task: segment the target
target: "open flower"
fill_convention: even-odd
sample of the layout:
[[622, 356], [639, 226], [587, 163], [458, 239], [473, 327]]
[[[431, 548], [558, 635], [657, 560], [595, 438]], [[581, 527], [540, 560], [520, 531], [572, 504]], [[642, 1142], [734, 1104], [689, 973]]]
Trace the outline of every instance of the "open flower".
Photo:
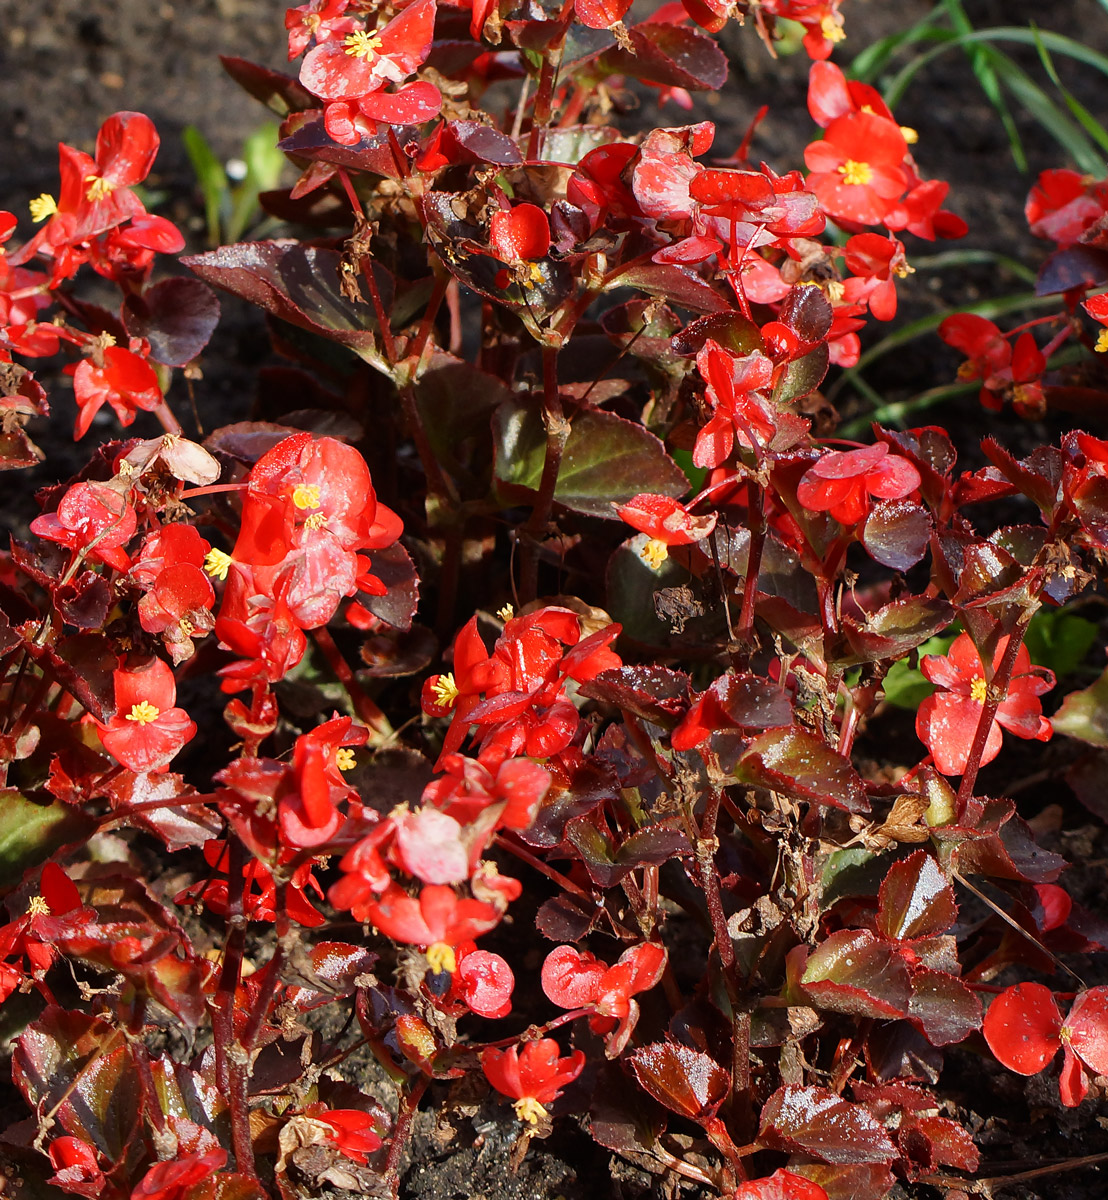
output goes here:
[[[929, 749], [939, 771], [947, 775], [963, 775], [987, 697], [988, 685], [978, 652], [969, 636], [964, 633], [958, 636], [946, 656], [926, 655], [920, 665], [925, 677], [941, 689], [923, 701], [917, 713], [916, 733]], [[1033, 668], [1026, 647], [1021, 645], [1017, 653], [1008, 692], [998, 706], [986, 740], [981, 766], [990, 762], [998, 755], [1002, 741], [1002, 727], [1022, 738], [1048, 740], [1053, 732], [1050, 721], [1043, 716], [1039, 697], [1054, 686], [1054, 674], [1045, 668]], [[1008, 638], [1001, 638], [994, 656], [993, 671], [999, 665], [1008, 643]]]
[[1108, 1074], [1108, 987], [1095, 987], [1078, 994], [1064, 1023], [1051, 989], [1036, 983], [1022, 983], [1007, 989], [992, 1003], [984, 1019], [983, 1033], [995, 1057], [1009, 1069], [1023, 1075], [1039, 1074], [1062, 1048], [1064, 1057], [1059, 1083], [1062, 1103], [1068, 1107], [1078, 1106], [1088, 1092], [1087, 1069], [1098, 1075]]
[[481, 1065], [487, 1079], [498, 1091], [514, 1100], [514, 1108], [520, 1119], [535, 1124], [546, 1115], [546, 1107], [556, 1099], [563, 1087], [575, 1080], [585, 1066], [585, 1053], [579, 1049], [564, 1057], [559, 1057], [560, 1048], [554, 1039], [546, 1038], [501, 1050], [487, 1049], [481, 1054]]
[[139, 773], [164, 770], [175, 755], [195, 735], [197, 728], [184, 709], [175, 707], [176, 689], [172, 670], [162, 659], [155, 658], [139, 669], [117, 669], [114, 673], [116, 713], [108, 722], [96, 721], [104, 748], [125, 767]]

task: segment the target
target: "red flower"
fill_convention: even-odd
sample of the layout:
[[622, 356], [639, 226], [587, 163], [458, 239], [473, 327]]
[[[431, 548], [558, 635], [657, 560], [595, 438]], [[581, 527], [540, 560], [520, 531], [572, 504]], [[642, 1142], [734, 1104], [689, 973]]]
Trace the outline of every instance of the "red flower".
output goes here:
[[515, 1101], [513, 1106], [520, 1119], [534, 1124], [547, 1114], [545, 1106], [554, 1101], [562, 1089], [578, 1077], [585, 1065], [585, 1053], [579, 1049], [564, 1057], [559, 1057], [559, 1045], [554, 1039], [546, 1038], [501, 1050], [490, 1048], [482, 1052], [481, 1063], [485, 1076], [497, 1090]]
[[1029, 194], [1025, 206], [1025, 215], [1032, 233], [1036, 236], [1054, 241], [1062, 249], [1078, 241], [1083, 233], [1103, 216], [1108, 208], [1108, 181], [1091, 182], [1089, 177], [1071, 170], [1056, 169], [1042, 172]]
[[984, 1019], [983, 1032], [991, 1050], [1003, 1065], [1021, 1075], [1033, 1075], [1041, 1072], [1062, 1048], [1064, 1056], [1059, 1083], [1062, 1103], [1068, 1107], [1078, 1106], [1089, 1090], [1086, 1069], [1097, 1075], [1108, 1075], [1108, 987], [1095, 987], [1078, 994], [1064, 1023], [1053, 994], [1048, 987], [1036, 983], [1022, 983], [1006, 989], [991, 1005]]
[[299, 849], [318, 847], [332, 839], [343, 823], [337, 806], [357, 793], [343, 780], [342, 771], [354, 767], [353, 746], [364, 745], [369, 733], [363, 726], [354, 727], [350, 717], [335, 717], [298, 738], [294, 747], [292, 777], [294, 790], [282, 796], [278, 805], [278, 821], [283, 845]]
[[803, 475], [797, 490], [798, 501], [811, 512], [827, 511], [844, 526], [852, 526], [863, 520], [869, 509], [869, 496], [885, 499], [901, 499], [919, 487], [921, 481], [918, 470], [904, 457], [889, 454], [886, 443], [877, 444], [851, 451], [833, 451], [826, 453]]
[[[90, 240], [133, 218], [144, 218], [147, 212], [131, 188], [146, 178], [157, 152], [160, 140], [151, 119], [138, 112], [119, 112], [106, 119], [98, 133], [94, 158], [63, 143], [59, 145], [60, 192], [56, 202], [49, 196], [40, 197], [32, 207], [36, 219], [51, 218], [46, 226], [22, 247], [15, 259], [22, 264], [39, 252], [58, 259], [54, 275], [68, 276], [88, 256]], [[184, 243], [179, 234], [173, 248], [180, 249]]]
[[[341, 1154], [364, 1166], [369, 1156], [382, 1146], [382, 1139], [376, 1132], [374, 1120], [370, 1114], [359, 1109], [324, 1109], [320, 1111], [310, 1111], [309, 1115], [329, 1126], [331, 1131], [329, 1138]], [[313, 1110], [318, 1106], [312, 1105], [308, 1109]]]
[[225, 1165], [228, 1156], [226, 1151], [217, 1147], [202, 1154], [196, 1153], [176, 1160], [159, 1162], [150, 1168], [131, 1193], [131, 1200], [179, 1200], [192, 1186], [209, 1178]]
[[[30, 975], [50, 1002], [55, 1003], [42, 979], [57, 956], [55, 944], [59, 937], [95, 919], [94, 910], [83, 906], [77, 888], [57, 863], [47, 862], [42, 869], [38, 894], [32, 898], [27, 913], [0, 929], [0, 960], [5, 960], [25, 957], [29, 967]], [[23, 970], [7, 962], [0, 961], [0, 1003], [4, 1001], [23, 981]]]
[[833, 63], [818, 60], [809, 67], [809, 80], [807, 98], [807, 107], [812, 118], [821, 128], [826, 128], [836, 119], [849, 113], [868, 111], [891, 121], [895, 119], [877, 89], [861, 82], [847, 80], [841, 69]]
[[735, 441], [747, 448], [764, 445], [777, 433], [777, 414], [763, 393], [773, 383], [773, 362], [758, 350], [737, 358], [709, 337], [696, 357], [697, 368], [707, 385], [706, 398], [713, 410], [712, 416], [698, 434], [693, 453], [695, 466], [713, 468], [719, 466], [732, 452]]
[[[985, 703], [988, 684], [979, 654], [968, 634], [962, 633], [955, 640], [946, 656], [925, 655], [920, 665], [924, 676], [941, 689], [923, 701], [917, 713], [916, 733], [928, 748], [939, 771], [946, 775], [963, 775]], [[1015, 659], [1009, 691], [997, 708], [981, 760], [982, 765], [990, 762], [998, 755], [1002, 741], [1001, 727], [1023, 738], [1047, 741], [1052, 735], [1051, 722], [1043, 716], [1039, 697], [1054, 686], [1054, 674], [1045, 668], [1032, 668], [1027, 647], [1021, 645]], [[998, 667], [1009, 639], [1002, 638], [994, 655], [993, 670]]]
[[494, 211], [490, 221], [490, 247], [497, 258], [504, 263], [514, 264], [541, 258], [548, 254], [550, 247], [550, 231], [546, 212], [534, 204], [524, 203], [510, 209]]
[[851, 303], [867, 303], [870, 311], [877, 320], [889, 321], [896, 315], [897, 301], [894, 277], [903, 278], [914, 270], [907, 264], [903, 244], [897, 239], [872, 233], [864, 233], [850, 238], [846, 245], [845, 264], [855, 277], [846, 281], [844, 287], [844, 298]]
[[772, 1176], [745, 1182], [739, 1185], [732, 1194], [731, 1200], [828, 1200], [828, 1194], [820, 1185], [802, 1176], [790, 1172], [784, 1168], [779, 1168]]
[[288, 57], [290, 61], [306, 50], [313, 39], [318, 44], [353, 31], [357, 26], [355, 18], [343, 16], [350, 0], [309, 0], [309, 2], [286, 10], [284, 24], [288, 34]]
[[590, 1028], [598, 1034], [613, 1034], [606, 1051], [610, 1058], [618, 1053], [632, 1032], [638, 1016], [638, 1006], [631, 996], [652, 989], [662, 977], [667, 958], [666, 949], [654, 943], [643, 943], [625, 951], [611, 968], [587, 952], [580, 952], [570, 945], [558, 946], [546, 957], [541, 974], [542, 989], [552, 1002], [564, 1008], [593, 1007], [595, 1015], [589, 1020]]
[[402, 83], [426, 59], [431, 46], [436, 9], [435, 0], [416, 0], [381, 28], [372, 33], [360, 28], [350, 32], [341, 40], [331, 37], [319, 42], [306, 56], [300, 70], [300, 82], [315, 95], [325, 100], [338, 100], [363, 97], [380, 89], [389, 83]]
[[908, 183], [903, 166], [908, 144], [895, 122], [872, 113], [850, 112], [832, 121], [823, 140], [810, 143], [805, 151], [805, 162], [811, 173], [807, 184], [817, 195], [823, 208], [831, 217], [855, 224], [879, 224], [905, 191]]
[[137, 525], [136, 515], [126, 496], [107, 482], [74, 483], [66, 492], [55, 513], [46, 513], [34, 519], [29, 527], [36, 535], [76, 550], [87, 550], [89, 558], [123, 571], [129, 568], [131, 560], [122, 548], [135, 532]]
[[507, 962], [499, 954], [475, 949], [472, 943], [464, 943], [456, 948], [457, 971], [454, 977], [454, 984], [468, 1008], [479, 1016], [496, 1019], [506, 1016], [511, 1010], [511, 997], [514, 986], [514, 976]]
[[621, 519], [641, 532], [645, 532], [669, 545], [691, 544], [704, 538], [712, 531], [716, 522], [716, 513], [701, 517], [693, 516], [681, 502], [669, 496], [639, 493], [623, 505], [613, 504]]
[[88, 1197], [93, 1200], [100, 1195], [106, 1185], [106, 1178], [98, 1162], [96, 1151], [89, 1145], [77, 1137], [63, 1136], [51, 1141], [48, 1154], [55, 1173], [47, 1182], [67, 1192]]
[[138, 669], [117, 669], [114, 673], [116, 715], [107, 722], [96, 721], [104, 748], [125, 767], [139, 773], [164, 770], [175, 755], [195, 735], [197, 727], [184, 710], [175, 706], [176, 690], [173, 671], [162, 659], [156, 657]]
[[[502, 914], [493, 905], [471, 898], [459, 898], [450, 886], [428, 885], [423, 887], [418, 898], [410, 896], [397, 885], [391, 885], [379, 899], [368, 902], [364, 907], [366, 918], [384, 934], [396, 941], [425, 947], [432, 970], [453, 972], [456, 968], [455, 946], [489, 931], [499, 923]], [[336, 902], [332, 888], [332, 903]]]
[[76, 441], [87, 432], [93, 418], [105, 402], [110, 405], [124, 427], [133, 423], [138, 410], [154, 411], [163, 403], [163, 396], [155, 371], [144, 358], [128, 349], [112, 345], [77, 364], [73, 373], [74, 391], [79, 410], [74, 435]]

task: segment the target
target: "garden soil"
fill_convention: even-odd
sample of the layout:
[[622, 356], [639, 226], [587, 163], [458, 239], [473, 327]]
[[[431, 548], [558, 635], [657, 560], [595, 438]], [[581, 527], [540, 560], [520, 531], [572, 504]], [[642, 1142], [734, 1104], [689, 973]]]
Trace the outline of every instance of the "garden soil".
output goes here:
[[[24, 218], [30, 198], [56, 189], [58, 140], [91, 150], [100, 121], [118, 109], [139, 109], [154, 118], [163, 146], [148, 186], [161, 211], [178, 222], [195, 250], [205, 249], [202, 203], [180, 135], [189, 124], [198, 128], [224, 163], [237, 157], [244, 139], [268, 116], [223, 73], [217, 55], [242, 56], [280, 69], [285, 57], [280, 0], [0, 0], [0, 206]], [[569, 1121], [559, 1122], [554, 1136], [521, 1147], [509, 1108], [480, 1095], [452, 1095], [444, 1084], [417, 1119], [400, 1193], [411, 1200], [589, 1200], [605, 1197], [694, 1196], [696, 1189], [611, 1156]], [[1046, 249], [1027, 234], [1021, 204], [1036, 171], [1066, 163], [1061, 151], [1017, 112], [1031, 174], [1017, 171], [1001, 123], [976, 86], [965, 58], [954, 50], [922, 72], [897, 110], [897, 118], [920, 133], [916, 154], [924, 173], [951, 181], [950, 206], [971, 224], [963, 247], [996, 251], [1035, 267]], [[1094, 1101], [1073, 1112], [1059, 1107], [1056, 1083], [1046, 1075], [1026, 1080], [998, 1068], [979, 1041], [949, 1053], [940, 1092], [979, 1141], [991, 1194], [1010, 1200], [1093, 1200], [1106, 1194], [1108, 1172], [1057, 1165], [1108, 1150], [1108, 1119]], [[781, 171], [797, 166], [814, 130], [804, 106], [807, 63], [798, 55], [772, 64], [751, 32], [729, 29], [723, 39], [733, 64], [727, 88], [697, 103], [696, 117], [716, 120], [718, 153], [731, 154], [764, 98], [773, 106], [753, 141], [754, 154]], [[1060, 741], [1003, 757], [1005, 774], [981, 774], [991, 795], [1013, 789], [1025, 817], [1038, 820], [1045, 844], [1076, 864], [1063, 879], [1076, 898], [1106, 918], [1108, 838], [1058, 780], [1071, 750]], [[224, 320], [201, 360], [191, 418], [188, 398], [175, 397], [188, 432], [252, 416], [256, 373], [271, 352], [261, 314], [224, 297]], [[19, 533], [33, 514], [32, 489], [65, 477], [85, 461], [70, 439], [72, 404], [47, 370], [41, 373], [56, 403], [53, 427], [32, 431], [48, 455], [41, 468], [0, 479], [0, 521]], [[1026, 0], [964, 0], [974, 26], [1021, 25], [1032, 21], [1108, 51], [1108, 16], [1098, 0], [1072, 0], [1048, 6]], [[924, 268], [903, 288], [902, 317], [920, 317], [1025, 287], [992, 263], [937, 270]], [[1063, 416], [1032, 425], [986, 415], [969, 396], [916, 418], [947, 425], [967, 460], [986, 432], [1022, 451], [1052, 439], [1072, 422]], [[885, 357], [866, 376], [885, 401], [899, 401], [953, 378], [958, 361], [933, 335]], [[842, 62], [869, 41], [905, 27], [931, 9], [922, 0], [846, 0], [848, 39], [836, 58]], [[1066, 85], [1099, 119], [1105, 119], [1103, 77], [1062, 65]], [[877, 756], [902, 736], [906, 757], [916, 752], [910, 724], [888, 723], [869, 738]], [[8, 1085], [0, 1084], [0, 1127], [27, 1114]], [[677, 124], [689, 119], [672, 106], [659, 116], [644, 105], [636, 122]], [[305, 1181], [305, 1194], [347, 1199], [352, 1193]], [[1033, 48], [1016, 48], [1012, 54], [1042, 81]], [[1081, 416], [1090, 431], [1108, 437], [1108, 414]], [[1081, 963], [1090, 984], [1108, 981], [1104, 965]], [[909, 246], [909, 258], [925, 258], [949, 247]], [[839, 399], [846, 415], [864, 410], [846, 390]], [[20, 1195], [19, 1178], [0, 1179], [0, 1194]], [[586, 1096], [570, 1093], [562, 1104], [570, 1112], [583, 1109]], [[920, 1198], [940, 1193], [919, 1185], [898, 1194]], [[514, 927], [524, 939], [534, 926], [521, 918]], [[369, 1063], [359, 1083], [371, 1089]], [[528, 946], [508, 951], [523, 962]]]

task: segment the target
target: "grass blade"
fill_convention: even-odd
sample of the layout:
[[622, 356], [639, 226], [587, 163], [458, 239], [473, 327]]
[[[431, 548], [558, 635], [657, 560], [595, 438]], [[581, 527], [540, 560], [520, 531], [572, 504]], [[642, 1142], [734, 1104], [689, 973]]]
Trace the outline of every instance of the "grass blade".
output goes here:
[[182, 132], [182, 138], [204, 200], [207, 231], [209, 243], [212, 247], [220, 245], [224, 206], [229, 194], [229, 185], [224, 169], [201, 132], [195, 126], [189, 125]]

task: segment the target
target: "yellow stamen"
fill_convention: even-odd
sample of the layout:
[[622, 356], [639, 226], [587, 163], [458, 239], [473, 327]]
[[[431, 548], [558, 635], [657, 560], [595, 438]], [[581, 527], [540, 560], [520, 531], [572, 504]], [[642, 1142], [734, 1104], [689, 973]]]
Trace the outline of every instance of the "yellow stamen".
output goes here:
[[91, 202], [96, 202], [102, 200], [114, 190], [116, 185], [111, 181], [101, 176], [91, 175], [85, 177], [84, 182], [89, 185], [86, 192], [86, 199]]
[[529, 282], [536, 284], [542, 284], [545, 278], [540, 265], [536, 262], [527, 263], [528, 269]]
[[29, 207], [32, 218], [35, 223], [39, 223], [54, 215], [58, 211], [55, 199], [47, 193], [42, 194], [29, 202]]
[[124, 719], [135, 722], [141, 726], [152, 722], [160, 716], [160, 710], [148, 701], [144, 700], [138, 704], [132, 706], [131, 710]]
[[[497, 610], [496, 616], [506, 623], [514, 617], [514, 607], [512, 603], [507, 603]], [[1108, 333], [1108, 329], [1104, 332]]]
[[184, 637], [190, 637], [196, 628], [194, 624], [188, 617], [182, 617], [178, 623], [180, 631]]
[[232, 560], [231, 556], [225, 552], [213, 547], [204, 558], [204, 569], [211, 577], [226, 580]]
[[456, 969], [456, 958], [453, 948], [444, 942], [437, 942], [428, 947], [426, 954], [428, 963], [432, 971], [437, 974], [445, 972], [453, 973]]
[[337, 768], [341, 771], [348, 771], [354, 768], [356, 764], [356, 758], [353, 750], [346, 747], [337, 748], [335, 760]]
[[305, 529], [318, 530], [324, 527], [326, 523], [326, 515], [323, 511], [318, 511], [309, 515], [303, 523]]
[[533, 1097], [525, 1096], [515, 1101], [513, 1107], [519, 1119], [533, 1125], [537, 1125], [547, 1114], [547, 1109]]
[[319, 507], [320, 500], [320, 489], [318, 485], [308, 484], [299, 484], [292, 493], [292, 499], [295, 506], [300, 509], [305, 510]]
[[371, 62], [378, 54], [383, 42], [380, 37], [373, 36], [364, 31], [356, 31], [347, 35], [344, 41], [345, 53], [353, 57], [365, 59]]
[[868, 163], [848, 159], [837, 168], [843, 179], [843, 183], [852, 186], [865, 186], [871, 182], [873, 173]]
[[971, 698], [974, 702], [982, 704], [986, 703], [987, 693], [987, 685], [984, 677], [975, 677], [971, 684]]
[[438, 675], [431, 689], [437, 704], [441, 707], [452, 707], [458, 698], [459, 692], [452, 672]]
[[1108, 352], [1108, 328], [1102, 328], [1099, 332], [1095, 348], [1096, 352], [1101, 353]]
[[911, 127], [905, 126], [900, 126], [900, 131], [905, 140], [908, 145], [914, 145], [918, 143], [919, 139], [918, 131]]
[[820, 28], [821, 32], [826, 39], [832, 42], [836, 43], [845, 39], [846, 35], [841, 22], [841, 16], [837, 21], [835, 16], [828, 15], [823, 17], [820, 23]]
[[828, 300], [834, 305], [842, 302], [845, 294], [845, 284], [841, 281], [832, 279], [828, 281], [822, 286]]
[[654, 571], [658, 571], [663, 563], [669, 558], [668, 545], [658, 539], [649, 539], [639, 552], [639, 557]]
[[48, 903], [42, 895], [36, 895], [31, 897], [28, 908], [28, 915], [32, 916], [45, 915], [49, 915], [51, 911]]

